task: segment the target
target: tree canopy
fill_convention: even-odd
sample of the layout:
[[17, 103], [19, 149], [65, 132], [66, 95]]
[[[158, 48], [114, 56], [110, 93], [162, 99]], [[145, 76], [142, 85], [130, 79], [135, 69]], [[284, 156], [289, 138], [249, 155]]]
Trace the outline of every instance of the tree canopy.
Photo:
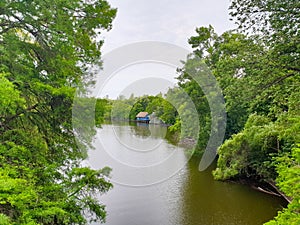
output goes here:
[[[299, 224], [299, 192], [297, 191], [299, 179], [295, 178], [299, 174], [298, 145], [300, 141], [300, 110], [299, 106], [300, 92], [300, 66], [299, 1], [262, 0], [233, 0], [230, 7], [230, 14], [232, 18], [238, 25], [238, 29], [225, 32], [219, 36], [212, 26], [196, 28], [196, 35], [189, 39], [189, 43], [194, 50], [193, 55], [198, 56], [209, 68], [218, 81], [226, 101], [227, 123], [225, 140], [218, 150], [218, 158], [217, 167], [214, 173], [214, 177], [219, 180], [249, 178], [277, 185], [284, 194], [292, 198], [292, 203], [269, 224]], [[205, 98], [199, 86], [194, 83], [193, 78], [181, 73], [179, 77], [179, 84], [187, 90], [200, 110], [198, 112], [208, 116], [209, 109], [205, 102]], [[187, 59], [183, 68], [182, 73], [189, 66], [197, 67], [191, 64], [191, 60]], [[209, 121], [199, 115], [202, 126]], [[208, 125], [207, 130], [211, 129]]]
[[92, 78], [87, 69], [90, 64], [100, 63], [102, 41], [97, 37], [103, 29], [109, 30], [116, 13], [105, 0], [95, 1], [83, 1], [79, 0], [71, 1], [58, 0], [52, 1], [11, 1], [5, 0], [0, 2], [0, 87], [1, 96], [0, 121], [0, 218], [1, 224], [85, 224], [90, 220], [103, 221], [105, 217], [104, 206], [97, 200], [96, 195], [108, 191], [112, 186], [107, 180], [110, 169], [94, 170], [81, 164], [86, 154], [76, 143], [72, 126], [72, 105], [75, 88], [83, 84], [90, 82]]

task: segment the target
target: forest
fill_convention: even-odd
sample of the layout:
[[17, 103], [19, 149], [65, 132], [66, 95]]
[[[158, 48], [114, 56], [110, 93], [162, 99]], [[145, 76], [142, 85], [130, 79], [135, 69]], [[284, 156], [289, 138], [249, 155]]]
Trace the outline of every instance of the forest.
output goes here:
[[[104, 41], [97, 38], [102, 31], [111, 29], [117, 10], [111, 7], [105, 0], [87, 1], [76, 0], [72, 1], [11, 1], [5, 0], [0, 2], [0, 106], [0, 224], [13, 225], [88, 224], [93, 221], [104, 222], [106, 214], [105, 206], [99, 202], [95, 196], [110, 190], [113, 186], [109, 181], [110, 167], [97, 170], [82, 165], [93, 137], [81, 138], [80, 148], [75, 140], [76, 131], [72, 125], [72, 106], [76, 88], [88, 85], [93, 81], [93, 76], [88, 72], [89, 64], [101, 64], [101, 47]], [[283, 224], [292, 225], [300, 224], [300, 36], [300, 3], [296, 0], [232, 0], [229, 11], [231, 18], [238, 25], [237, 29], [218, 34], [212, 26], [196, 28], [196, 34], [187, 40], [193, 51], [186, 59], [182, 67], [177, 69], [177, 88], [170, 89], [166, 95], [120, 98], [116, 100], [98, 99], [95, 106], [95, 122], [100, 128], [105, 118], [133, 119], [139, 111], [155, 112], [169, 127], [172, 132], [179, 132], [181, 127], [180, 115], [184, 113], [189, 115], [188, 106], [181, 101], [179, 88], [189, 95], [196, 107], [200, 128], [197, 147], [199, 155], [205, 149], [212, 127], [211, 111], [207, 100], [207, 96], [191, 76], [190, 71], [202, 77], [204, 63], [219, 83], [225, 100], [225, 107], [227, 116], [224, 143], [218, 148], [217, 167], [213, 172], [215, 180], [253, 180], [271, 186], [290, 203], [273, 219], [267, 225]], [[177, 101], [183, 107], [175, 109], [170, 102]], [[192, 126], [184, 135], [188, 137], [193, 130]]]

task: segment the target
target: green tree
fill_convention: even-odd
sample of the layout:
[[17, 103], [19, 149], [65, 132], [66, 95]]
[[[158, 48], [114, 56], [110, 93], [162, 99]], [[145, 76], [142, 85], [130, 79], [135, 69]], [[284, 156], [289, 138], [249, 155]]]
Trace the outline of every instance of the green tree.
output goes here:
[[149, 96], [145, 96], [137, 98], [132, 106], [131, 110], [130, 111], [129, 117], [131, 120], [135, 120], [137, 114], [140, 112], [146, 111], [147, 105], [148, 107], [149, 101], [150, 101]]
[[[212, 26], [196, 28], [197, 34], [189, 39], [189, 43], [198, 57], [205, 62], [221, 86], [226, 101], [227, 123], [226, 141], [218, 150], [219, 155], [217, 168], [214, 172], [215, 178], [223, 180], [243, 177], [261, 180], [273, 183], [277, 180], [277, 184], [285, 194], [297, 199], [291, 205], [270, 224], [298, 224], [299, 210], [298, 197], [289, 194], [294, 188], [287, 186], [283, 186], [283, 183], [298, 182], [298, 179], [292, 180], [287, 171], [297, 176], [297, 166], [291, 166], [291, 163], [281, 163], [279, 168], [276, 163], [282, 155], [290, 159], [293, 165], [298, 165], [292, 150], [300, 140], [299, 132], [300, 114], [299, 106], [300, 90], [300, 52], [299, 43], [300, 39], [299, 32], [299, 1], [277, 0], [233, 0], [230, 7], [230, 13], [240, 29], [225, 32], [221, 35], [216, 34]], [[187, 75], [181, 74], [179, 84], [192, 96], [199, 93], [194, 99], [198, 107], [202, 104], [201, 93], [199, 89]], [[185, 68], [189, 67], [196, 69], [197, 64], [190, 61], [185, 62]], [[206, 118], [199, 118], [202, 125]], [[204, 104], [202, 108], [208, 108]]]
[[276, 168], [279, 175], [276, 180], [279, 187], [284, 193], [292, 199], [291, 203], [287, 206], [289, 207], [282, 210], [274, 219], [264, 224], [267, 225], [278, 225], [283, 224], [296, 225], [300, 223], [300, 211], [299, 213], [300, 205], [300, 166], [299, 168], [300, 162], [300, 147], [296, 147], [292, 149], [291, 154], [285, 153], [275, 158], [275, 161], [277, 165]]
[[292, 123], [285, 123], [285, 119], [272, 122], [269, 117], [252, 114], [248, 119], [246, 124], [244, 130], [234, 135], [229, 139], [225, 141], [223, 145], [219, 148], [218, 153], [219, 153], [218, 166], [214, 173], [215, 178], [222, 180], [243, 177], [252, 178], [269, 182], [273, 182], [277, 175], [274, 167], [272, 164], [272, 154], [278, 154], [290, 147], [290, 143], [294, 143], [296, 140], [293, 134], [289, 134], [285, 131]]
[[257, 58], [253, 64], [253, 69], [257, 70], [258, 79], [260, 78], [259, 88], [257, 96], [260, 96], [258, 102], [264, 101], [267, 102], [266, 97], [272, 96], [268, 104], [274, 104], [273, 98], [276, 98], [277, 108], [273, 108], [273, 116], [280, 110], [285, 107], [286, 112], [286, 100], [290, 93], [294, 91], [293, 83], [299, 82], [300, 64], [300, 48], [298, 44], [300, 40], [299, 27], [300, 22], [299, 15], [299, 2], [296, 0], [267, 0], [263, 2], [258, 0], [252, 1], [233, 0], [231, 7], [231, 15], [236, 21], [241, 31], [251, 31], [258, 34], [255, 38], [260, 41], [266, 46], [264, 55]]
[[103, 29], [109, 30], [116, 11], [105, 1], [61, 1], [5, 1], [0, 2], [0, 75], [1, 96], [0, 119], [0, 222], [13, 224], [85, 224], [89, 221], [104, 221], [105, 217], [104, 206], [97, 200], [96, 195], [106, 192], [112, 187], [106, 178], [110, 170], [106, 168], [97, 170], [82, 166], [81, 161], [86, 157], [86, 151], [80, 147], [89, 145], [91, 136], [87, 139], [82, 139], [80, 146], [76, 143], [72, 126], [72, 107], [75, 88], [90, 83], [93, 79], [87, 69], [90, 64], [100, 64], [100, 49], [103, 43], [96, 38]]
[[132, 107], [129, 103], [128, 105], [125, 100], [115, 100], [114, 102], [113, 100], [111, 111], [111, 119], [116, 120], [129, 120], [130, 111]]
[[[296, 1], [265, 1], [264, 3], [260, 1], [246, 1], [234, 0], [231, 6], [231, 14], [237, 21], [242, 31], [249, 31], [252, 27], [255, 31], [259, 31], [258, 35], [249, 36], [225, 32], [222, 36], [224, 37], [221, 43], [215, 38], [213, 49], [220, 49], [216, 51], [212, 50], [207, 60], [213, 69], [215, 74], [218, 76], [225, 94], [227, 111], [230, 123], [232, 117], [242, 121], [246, 121], [248, 115], [255, 113], [270, 121], [266, 124], [262, 124], [265, 128], [256, 128], [261, 135], [279, 137], [283, 133], [282, 127], [288, 128], [287, 124], [293, 128], [298, 122], [299, 110], [295, 108], [295, 96], [299, 96], [300, 89], [299, 88], [299, 46], [296, 40], [299, 40], [299, 34], [296, 30], [298, 25], [297, 5]], [[220, 161], [224, 159], [221, 155], [229, 154], [233, 161], [235, 157], [226, 146], [242, 141], [255, 143], [262, 152], [265, 144], [255, 139], [255, 133], [250, 132], [256, 125], [251, 123], [251, 118], [259, 118], [251, 116], [247, 123], [251, 125], [246, 125], [243, 131], [243, 122], [239, 124], [239, 129], [233, 129], [235, 132], [241, 130], [241, 133], [220, 148]], [[281, 147], [287, 149], [297, 142], [297, 140], [288, 140]], [[228, 76], [229, 80], [228, 84], [222, 84], [227, 73], [227, 71], [231, 71]], [[233, 37], [230, 42], [224, 42], [229, 33]], [[293, 28], [287, 29], [290, 23], [294, 24]], [[270, 156], [265, 156], [264, 160], [270, 161]], [[265, 133], [268, 130], [267, 127], [271, 127], [269, 134]], [[251, 159], [247, 158], [246, 162], [251, 164]], [[288, 134], [284, 134], [285, 138], [290, 139]], [[245, 136], [247, 132], [252, 135]], [[282, 12], [286, 12], [284, 17]], [[241, 146], [242, 142], [237, 145]]]
[[[257, 0], [233, 0], [231, 7], [231, 15], [236, 21], [247, 40], [254, 44], [249, 46], [250, 51], [246, 50], [240, 59], [239, 54], [231, 55], [230, 60], [237, 57], [242, 64], [238, 71], [242, 72], [237, 82], [231, 86], [237, 90], [241, 90], [236, 84], [243, 88], [244, 92], [239, 92], [238, 98], [247, 108], [247, 121], [244, 127], [238, 134], [234, 135], [219, 148], [218, 168], [214, 171], [214, 176], [218, 179], [228, 179], [243, 176], [261, 179], [271, 182], [275, 181], [284, 193], [293, 199], [291, 204], [272, 221], [267, 224], [299, 224], [299, 197], [294, 187], [299, 189], [298, 184], [299, 168], [297, 156], [298, 149], [296, 145], [300, 141], [299, 130], [300, 117], [299, 103], [300, 91], [299, 86], [300, 82], [299, 25], [299, 2], [295, 0], [290, 1], [270, 0], [263, 1]], [[227, 102], [235, 99], [225, 91]], [[210, 60], [214, 66], [215, 61]], [[223, 69], [228, 66], [225, 63]], [[245, 92], [249, 97], [245, 98]]]
[[159, 117], [163, 114], [163, 109], [162, 102], [165, 101], [162, 97], [156, 96], [149, 96], [149, 102], [145, 110], [146, 111], [151, 114], [151, 113], [155, 112], [155, 114], [158, 118]]
[[97, 126], [101, 126], [101, 125], [106, 118], [107, 120], [107, 114], [110, 110], [110, 104], [108, 100], [106, 99], [98, 99], [96, 100], [95, 111], [95, 123]]

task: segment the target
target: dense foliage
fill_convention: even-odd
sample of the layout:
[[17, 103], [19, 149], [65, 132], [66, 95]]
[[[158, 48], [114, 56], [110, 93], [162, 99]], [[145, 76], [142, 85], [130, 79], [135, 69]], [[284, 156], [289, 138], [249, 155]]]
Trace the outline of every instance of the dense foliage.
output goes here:
[[277, 164], [276, 169], [278, 173], [278, 176], [276, 180], [277, 184], [280, 188], [286, 195], [292, 199], [292, 200], [288, 207], [281, 212], [279, 212], [278, 216], [273, 220], [265, 224], [268, 225], [279, 225], [283, 224], [294, 225], [300, 224], [299, 208], [300, 196], [300, 168], [299, 170], [300, 162], [300, 147], [296, 147], [292, 149], [291, 153], [286, 153], [274, 158], [274, 162]]
[[[103, 42], [97, 40], [97, 36], [103, 28], [109, 30], [116, 12], [105, 0], [95, 1], [64, 1], [60, 0], [54, 1], [45, 0], [41, 1], [14, 1], [2, 0], [0, 4], [0, 90], [1, 96], [0, 107], [0, 224], [33, 224], [85, 224], [90, 220], [103, 221], [105, 217], [104, 206], [97, 200], [96, 195], [107, 191], [112, 187], [106, 178], [111, 169], [94, 170], [81, 164], [86, 152], [76, 144], [72, 125], [72, 105], [75, 87], [91, 81], [90, 76], [87, 72], [88, 64], [100, 62], [100, 48]], [[82, 146], [87, 145], [90, 140], [82, 140]]]
[[[276, 184], [283, 192], [287, 196], [293, 199], [289, 207], [269, 224], [299, 224], [299, 179], [287, 174], [289, 170], [296, 177], [299, 173], [299, 161], [296, 155], [298, 151], [297, 145], [300, 141], [300, 109], [299, 105], [300, 93], [300, 68], [299, 5], [298, 1], [285, 1], [273, 0], [263, 1], [233, 0], [230, 8], [231, 14], [239, 26], [239, 30], [228, 31], [220, 35], [216, 35], [213, 26], [196, 28], [197, 35], [190, 38], [189, 43], [194, 50], [192, 54], [188, 56], [182, 68], [178, 69], [178, 87], [191, 98], [196, 107], [200, 128], [198, 144], [198, 152], [205, 150], [211, 131], [216, 128], [212, 126], [211, 109], [209, 103], [210, 96], [216, 96], [215, 91], [205, 91], [206, 79], [202, 79], [199, 86], [198, 77], [209, 77], [211, 72], [216, 78], [222, 90], [226, 101], [227, 123], [224, 143], [218, 150], [218, 164], [213, 176], [218, 180], [249, 178], [268, 183], [271, 185]], [[189, 115], [193, 115], [181, 100], [180, 91], [174, 91], [173, 97], [166, 100], [172, 100], [181, 104], [176, 111]], [[174, 131], [180, 131], [182, 121], [177, 115], [174, 125], [169, 128]], [[289, 188], [288, 183], [295, 184]], [[189, 136], [189, 131], [184, 136]], [[168, 93], [172, 93], [172, 88]]]
[[197, 34], [188, 40], [194, 51], [191, 57], [187, 59], [179, 77], [179, 85], [185, 89], [193, 99], [198, 108], [200, 123], [209, 130], [209, 112], [208, 106], [205, 102], [205, 96], [192, 77], [185, 73], [188, 67], [198, 68], [193, 62], [195, 57], [199, 57], [201, 61], [205, 62], [217, 80], [223, 91], [226, 103], [227, 121], [225, 140], [223, 145], [219, 147], [217, 168], [214, 172], [215, 178], [220, 180], [246, 178], [254, 179], [277, 185], [284, 194], [293, 200], [290, 205], [272, 221], [267, 224], [299, 224], [299, 212], [300, 208], [299, 197], [299, 149], [297, 145], [300, 141], [300, 66], [300, 49], [299, 18], [300, 8], [299, 1], [294, 0], [290, 1], [272, 0], [233, 0], [230, 9], [230, 14], [239, 26], [238, 30], [226, 32], [220, 35], [216, 34], [212, 26], [196, 28]]

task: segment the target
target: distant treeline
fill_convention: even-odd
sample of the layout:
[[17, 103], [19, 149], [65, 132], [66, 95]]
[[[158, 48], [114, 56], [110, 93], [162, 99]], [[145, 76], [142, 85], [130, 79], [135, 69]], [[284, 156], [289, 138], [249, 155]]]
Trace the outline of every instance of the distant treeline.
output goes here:
[[176, 109], [167, 101], [161, 95], [154, 96], [150, 96], [146, 95], [141, 97], [134, 97], [132, 94], [128, 99], [123, 96], [119, 96], [116, 100], [106, 99], [97, 99], [95, 110], [96, 120], [96, 124], [101, 124], [103, 120], [136, 120], [136, 115], [140, 112], [147, 112], [150, 114], [154, 113], [157, 118], [161, 119], [163, 123], [170, 125], [174, 125], [176, 121], [178, 114]]

